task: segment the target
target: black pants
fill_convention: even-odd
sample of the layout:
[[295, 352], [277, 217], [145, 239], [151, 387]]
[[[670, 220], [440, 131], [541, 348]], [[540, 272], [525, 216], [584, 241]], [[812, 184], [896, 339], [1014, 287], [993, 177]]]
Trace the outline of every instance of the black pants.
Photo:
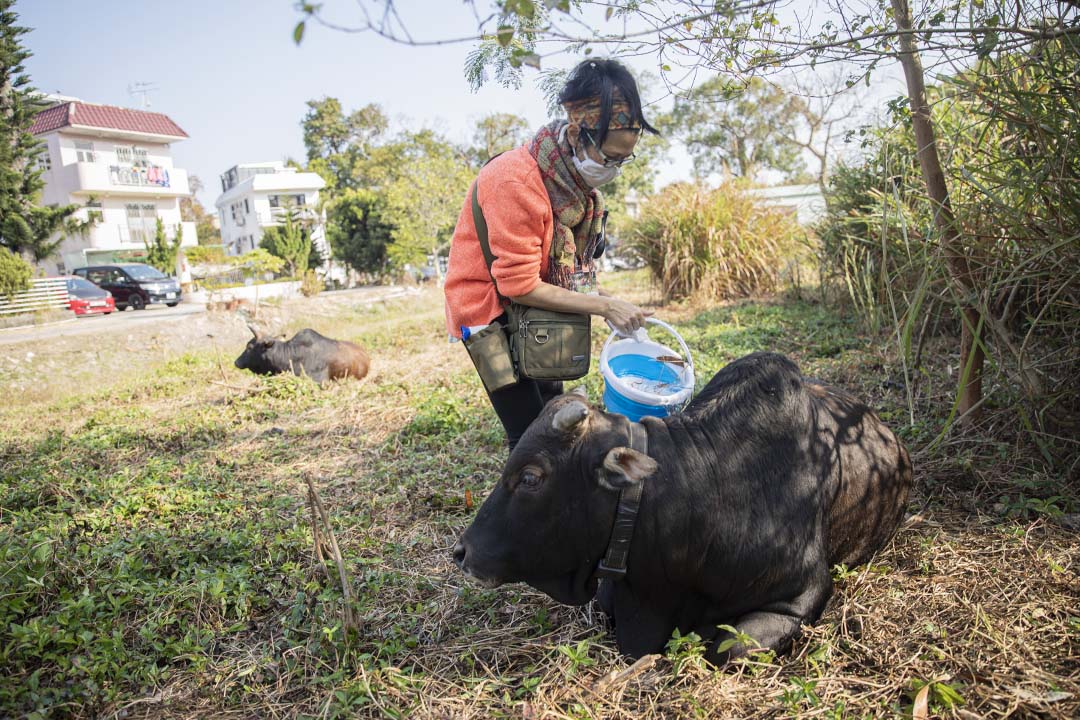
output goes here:
[[506, 432], [510, 450], [512, 451], [529, 425], [538, 417], [546, 403], [563, 392], [563, 383], [559, 381], [541, 381], [522, 378], [518, 383], [488, 394], [490, 401]]

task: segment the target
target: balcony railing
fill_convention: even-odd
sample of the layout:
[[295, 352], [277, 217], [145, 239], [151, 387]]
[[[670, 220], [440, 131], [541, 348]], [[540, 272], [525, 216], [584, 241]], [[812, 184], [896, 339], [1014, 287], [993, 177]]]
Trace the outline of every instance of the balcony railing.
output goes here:
[[72, 194], [89, 195], [107, 195], [111, 193], [122, 195], [184, 196], [190, 194], [187, 171], [179, 168], [167, 168], [156, 165], [138, 168], [100, 163], [80, 162], [63, 166], [55, 177], [60, 186]]
[[[94, 227], [89, 230], [90, 247], [96, 249], [122, 249], [128, 246], [143, 247], [153, 239], [156, 229], [152, 223], [144, 227], [132, 227], [126, 224], [106, 223]], [[188, 247], [198, 244], [196, 224], [192, 222], [182, 222], [180, 223], [165, 223], [164, 228], [166, 236], [170, 241], [177, 236], [178, 229], [182, 229], [182, 247]]]
[[170, 188], [170, 169], [156, 165], [150, 165], [142, 167], [138, 167], [111, 165], [109, 169], [109, 182], [114, 185]]
[[320, 213], [313, 208], [309, 207], [293, 207], [289, 208], [279, 207], [275, 208], [271, 207], [269, 212], [261, 212], [257, 213], [257, 218], [259, 225], [264, 226], [281, 224], [285, 223], [286, 215], [291, 211], [294, 221], [304, 224], [320, 223], [323, 219]]

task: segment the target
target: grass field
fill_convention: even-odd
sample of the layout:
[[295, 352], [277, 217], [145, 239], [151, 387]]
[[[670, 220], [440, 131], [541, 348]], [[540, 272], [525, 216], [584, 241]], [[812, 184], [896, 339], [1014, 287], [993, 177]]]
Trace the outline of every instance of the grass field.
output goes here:
[[[291, 331], [305, 326], [365, 345], [374, 360], [370, 378], [321, 387], [295, 377], [258, 378], [231, 367], [243, 334], [161, 357], [126, 376], [105, 372], [78, 388], [45, 382], [0, 406], [0, 717], [409, 717], [428, 718], [853, 717], [1080, 717], [1080, 542], [1075, 531], [1076, 490], [1016, 434], [1005, 402], [987, 409], [995, 428], [973, 436], [951, 435], [929, 450], [949, 409], [956, 362], [949, 339], [929, 347], [909, 407], [904, 375], [886, 341], [859, 335], [852, 324], [824, 305], [791, 299], [702, 308], [657, 307], [658, 316], [677, 325], [695, 353], [701, 385], [729, 360], [760, 348], [788, 353], [809, 374], [840, 385], [869, 400], [907, 441], [917, 467], [910, 516], [891, 544], [866, 567], [834, 569], [838, 587], [820, 623], [806, 630], [787, 658], [760, 657], [720, 670], [704, 666], [696, 638], [674, 638], [665, 654], [632, 666], [619, 656], [595, 609], [563, 607], [521, 584], [486, 590], [470, 585], [450, 561], [450, 549], [494, 482], [505, 458], [501, 431], [461, 346], [446, 343], [440, 294], [431, 290], [381, 306], [355, 307], [314, 297], [281, 309], [280, 321]], [[642, 303], [656, 297], [637, 274], [615, 277], [618, 292]], [[595, 371], [586, 384], [593, 400], [601, 395]], [[341, 570], [333, 559], [327, 526], [340, 550]]]

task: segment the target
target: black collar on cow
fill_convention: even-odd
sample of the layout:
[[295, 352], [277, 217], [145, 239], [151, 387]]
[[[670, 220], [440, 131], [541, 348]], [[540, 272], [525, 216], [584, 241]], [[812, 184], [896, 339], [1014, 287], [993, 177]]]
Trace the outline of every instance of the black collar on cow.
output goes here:
[[[605, 555], [598, 563], [594, 576], [599, 579], [621, 580], [626, 576], [628, 554], [639, 508], [644, 483], [643, 479], [621, 490], [609, 543]], [[645, 428], [641, 423], [629, 421], [629, 447], [648, 456], [648, 436]]]

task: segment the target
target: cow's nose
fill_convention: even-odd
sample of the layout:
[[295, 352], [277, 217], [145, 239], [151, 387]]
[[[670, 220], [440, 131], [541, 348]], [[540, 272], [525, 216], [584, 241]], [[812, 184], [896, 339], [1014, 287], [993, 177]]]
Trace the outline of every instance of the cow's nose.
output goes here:
[[458, 541], [455, 545], [452, 552], [455, 563], [459, 568], [463, 568], [466, 553], [466, 549], [462, 541]]

